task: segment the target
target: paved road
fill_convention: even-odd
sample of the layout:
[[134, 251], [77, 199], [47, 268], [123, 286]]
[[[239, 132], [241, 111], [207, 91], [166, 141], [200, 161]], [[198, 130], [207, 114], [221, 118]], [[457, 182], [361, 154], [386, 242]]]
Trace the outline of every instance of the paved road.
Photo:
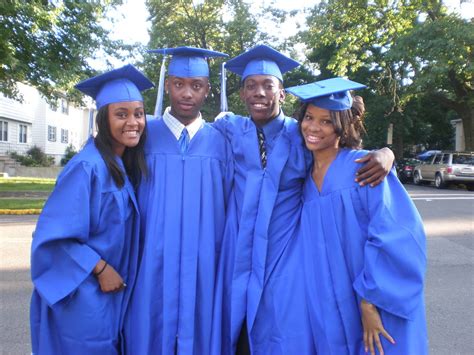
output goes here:
[[[474, 354], [474, 193], [459, 189], [437, 190], [432, 187], [405, 185], [423, 217], [428, 237], [428, 268], [426, 288], [426, 302], [431, 354], [437, 355], [454, 354]], [[28, 311], [31, 288], [29, 277], [29, 245], [36, 220], [36, 216], [0, 216], [0, 354], [30, 354], [28, 322]]]

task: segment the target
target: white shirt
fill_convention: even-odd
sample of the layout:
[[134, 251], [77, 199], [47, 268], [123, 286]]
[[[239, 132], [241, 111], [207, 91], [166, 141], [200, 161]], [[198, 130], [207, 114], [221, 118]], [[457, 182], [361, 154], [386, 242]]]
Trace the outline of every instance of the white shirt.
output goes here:
[[176, 138], [178, 141], [180, 137], [183, 129], [186, 128], [188, 132], [190, 141], [198, 131], [202, 128], [204, 124], [201, 113], [199, 115], [193, 122], [186, 126], [184, 125], [170, 113], [170, 107], [167, 107], [162, 117], [164, 122]]

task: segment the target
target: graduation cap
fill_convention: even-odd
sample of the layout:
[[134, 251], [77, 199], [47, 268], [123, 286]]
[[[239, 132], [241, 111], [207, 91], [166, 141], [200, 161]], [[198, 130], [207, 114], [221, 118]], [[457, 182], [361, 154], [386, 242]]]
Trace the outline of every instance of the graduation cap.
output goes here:
[[206, 58], [213, 57], [227, 57], [228, 55], [221, 52], [198, 48], [183, 46], [181, 47], [156, 49], [147, 51], [150, 53], [156, 53], [165, 55], [163, 59], [160, 74], [159, 85], [157, 97], [157, 102], [155, 108], [155, 116], [160, 116], [162, 111], [162, 106], [164, 86], [166, 55], [172, 55], [169, 65], [168, 72], [169, 75], [185, 78], [194, 77], [209, 77], [209, 68]]
[[251, 75], [271, 75], [276, 77], [283, 82], [282, 74], [297, 67], [302, 64], [265, 45], [259, 45], [226, 62], [226, 68], [235, 73], [242, 76], [241, 82]]
[[359, 89], [366, 88], [366, 86], [362, 84], [339, 77], [315, 82], [309, 84], [291, 87], [286, 89], [286, 91], [298, 97], [303, 102], [308, 102], [318, 107], [334, 111], [341, 111], [349, 109], [352, 107], [352, 97], [349, 91]]
[[74, 87], [87, 95], [92, 97], [96, 102], [97, 109], [111, 103], [133, 101], [144, 101], [140, 92], [154, 86], [152, 82], [131, 64], [122, 67], [82, 81]]
[[227, 57], [228, 55], [224, 53], [205, 49], [183, 46], [184, 47], [168, 48], [150, 50], [147, 52], [167, 55], [171, 55], [172, 57], [169, 64], [168, 71], [169, 75], [180, 77], [209, 77], [209, 67], [206, 58], [213, 57]]

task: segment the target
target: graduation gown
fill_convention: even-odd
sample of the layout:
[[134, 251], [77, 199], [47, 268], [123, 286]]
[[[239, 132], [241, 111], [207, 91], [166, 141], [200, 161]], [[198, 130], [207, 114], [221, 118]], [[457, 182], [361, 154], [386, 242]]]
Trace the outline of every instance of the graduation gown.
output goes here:
[[265, 170], [261, 164], [256, 127], [252, 120], [246, 117], [230, 115], [216, 121], [214, 125], [225, 133], [232, 147], [235, 167], [234, 185], [232, 196], [236, 206], [229, 206], [222, 260], [220, 269], [223, 274], [225, 294], [220, 310], [223, 315], [223, 354], [234, 352], [242, 324], [246, 320], [252, 354], [309, 354], [313, 352], [304, 294], [300, 248], [301, 244], [295, 237], [300, 216], [302, 187], [310, 159], [304, 149], [296, 121], [281, 114], [271, 124], [281, 124], [281, 128], [270, 143], [271, 152], [267, 156], [267, 165]]
[[141, 236], [143, 240], [143, 251], [136, 284], [126, 322], [126, 346], [128, 354], [219, 354], [213, 350], [213, 339], [220, 338], [220, 327], [213, 324], [213, 308], [217, 268], [221, 247], [225, 222], [226, 201], [229, 195], [233, 172], [231, 156], [223, 135], [206, 123], [190, 141], [187, 152], [182, 156], [177, 140], [161, 118], [149, 121], [147, 145], [145, 149], [150, 178], [141, 182], [138, 195], [142, 221]]
[[[118, 188], [109, 173], [105, 163], [91, 138], [84, 148], [67, 164], [57, 180], [56, 186], [45, 205], [37, 224], [33, 237], [31, 253], [31, 272], [34, 285], [30, 315], [33, 354], [119, 354], [121, 345], [120, 336], [125, 311], [134, 282], [138, 256], [138, 221], [135, 221], [137, 209], [134, 191], [127, 178], [124, 187]], [[97, 278], [91, 273], [101, 257], [116, 270], [128, 285], [123, 291], [112, 293], [102, 293]], [[116, 159], [122, 167], [121, 159]]]
[[374, 188], [360, 186], [354, 182], [354, 175], [359, 166], [353, 161], [367, 153], [362, 151], [342, 149], [327, 171], [320, 193], [309, 173], [304, 190], [304, 205], [301, 218], [301, 233], [304, 243], [305, 277], [314, 339], [319, 354], [364, 354], [363, 335], [360, 307], [360, 300], [364, 299], [378, 307], [384, 327], [397, 343], [393, 345], [380, 335], [385, 354], [426, 354], [428, 350], [423, 293], [423, 286], [426, 263], [425, 234], [420, 216], [405, 190], [393, 172], [379, 185]]

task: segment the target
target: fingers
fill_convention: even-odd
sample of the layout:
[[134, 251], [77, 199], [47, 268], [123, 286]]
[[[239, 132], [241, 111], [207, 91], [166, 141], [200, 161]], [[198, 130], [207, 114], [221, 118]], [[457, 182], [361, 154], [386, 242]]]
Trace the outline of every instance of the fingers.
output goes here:
[[375, 333], [373, 337], [375, 343], [380, 355], [384, 355], [384, 353], [382, 345], [380, 340], [379, 333]]
[[362, 186], [369, 184], [379, 183], [384, 180], [385, 175], [384, 171], [380, 170], [379, 167], [375, 166], [362, 172], [361, 173], [362, 169], [359, 170], [357, 174], [358, 174], [356, 180]]
[[368, 337], [368, 341], [369, 349], [371, 355], [375, 355], [375, 350], [373, 342], [374, 342], [374, 337], [373, 333], [369, 333]]
[[363, 336], [364, 346], [364, 350], [366, 354], [368, 351], [369, 346], [368, 343], [368, 332], [366, 331], [364, 331]]
[[395, 341], [388, 332], [384, 329], [383, 330], [382, 328], [381, 333], [390, 343], [395, 344]]
[[368, 162], [371, 158], [371, 153], [368, 154], [361, 158], [356, 159], [355, 162], [359, 163], [363, 163]]

